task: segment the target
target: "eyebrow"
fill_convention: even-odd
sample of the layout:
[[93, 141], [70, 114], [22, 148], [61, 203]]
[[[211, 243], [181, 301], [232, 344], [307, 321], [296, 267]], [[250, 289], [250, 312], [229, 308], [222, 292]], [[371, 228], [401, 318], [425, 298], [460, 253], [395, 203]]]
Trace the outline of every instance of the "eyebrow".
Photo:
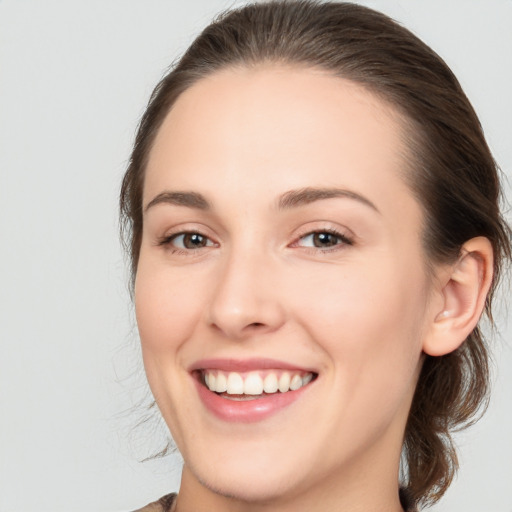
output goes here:
[[168, 204], [203, 210], [207, 210], [211, 209], [210, 203], [200, 194], [195, 192], [179, 191], [176, 192], [166, 191], [157, 195], [148, 203], [144, 209], [144, 213], [150, 208], [158, 204]]
[[336, 188], [312, 188], [308, 187], [297, 190], [292, 190], [282, 195], [279, 200], [278, 205], [279, 209], [289, 209], [309, 204], [316, 201], [334, 198], [345, 198], [355, 200], [369, 207], [378, 213], [380, 213], [375, 204], [365, 197], [355, 192], [349, 190]]
[[[288, 191], [281, 196], [278, 201], [278, 209], [283, 210], [299, 207], [318, 201], [334, 198], [345, 198], [357, 201], [379, 213], [379, 211], [375, 204], [365, 197], [355, 192], [349, 190], [336, 188], [317, 188], [307, 187], [301, 189]], [[187, 207], [206, 211], [211, 209], [211, 205], [202, 194], [196, 192], [182, 191], [165, 191], [155, 196], [144, 208], [144, 212], [156, 205], [161, 204], [168, 204]]]

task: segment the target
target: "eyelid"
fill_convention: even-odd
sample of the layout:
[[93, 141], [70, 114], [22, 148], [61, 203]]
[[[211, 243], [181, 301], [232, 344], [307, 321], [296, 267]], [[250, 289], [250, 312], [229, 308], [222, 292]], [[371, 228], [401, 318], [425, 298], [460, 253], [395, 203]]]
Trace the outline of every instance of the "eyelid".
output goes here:
[[[203, 247], [210, 247], [215, 245], [211, 238], [200, 233], [192, 231], [193, 232], [180, 232], [175, 234], [168, 237], [166, 243], [171, 243], [182, 237], [184, 238], [188, 235], [197, 235], [201, 237], [206, 240], [206, 245]], [[200, 246], [196, 248], [188, 248], [184, 247], [184, 248], [180, 247], [180, 249], [193, 250], [203, 248]]]
[[[173, 254], [192, 256], [209, 249], [220, 246], [215, 237], [208, 233], [210, 230], [206, 228], [196, 226], [179, 225], [166, 232], [163, 236], [159, 236], [156, 238], [155, 245], [159, 246]], [[173, 241], [181, 236], [193, 235], [196, 234], [206, 239], [210, 242], [206, 246], [194, 248], [179, 247], [173, 244]]]
[[[293, 242], [289, 246], [293, 248], [297, 247], [317, 253], [327, 253], [340, 250], [349, 246], [354, 246], [355, 236], [351, 231], [346, 228], [339, 227], [335, 227], [331, 224], [323, 226], [319, 225], [315, 226], [309, 225], [302, 228], [295, 237]], [[322, 233], [328, 233], [339, 238], [341, 242], [331, 246], [323, 247], [304, 246], [299, 243], [300, 241], [309, 236]]]
[[[354, 245], [356, 237], [352, 231], [344, 226], [335, 225], [325, 222], [310, 222], [302, 226], [293, 236], [293, 241], [287, 247], [296, 248], [315, 253], [327, 253], [340, 250], [349, 246]], [[210, 229], [205, 226], [199, 226], [195, 225], [178, 225], [169, 230], [162, 236], [156, 238], [155, 245], [160, 246], [174, 254], [180, 254], [192, 255], [213, 248], [221, 246], [214, 235], [213, 237]], [[304, 245], [300, 243], [306, 237], [322, 233], [326, 233], [331, 234], [339, 239], [339, 242], [331, 246], [320, 247]], [[187, 235], [188, 234], [196, 234], [207, 239], [207, 245], [194, 248], [179, 247], [171, 243], [178, 237]]]

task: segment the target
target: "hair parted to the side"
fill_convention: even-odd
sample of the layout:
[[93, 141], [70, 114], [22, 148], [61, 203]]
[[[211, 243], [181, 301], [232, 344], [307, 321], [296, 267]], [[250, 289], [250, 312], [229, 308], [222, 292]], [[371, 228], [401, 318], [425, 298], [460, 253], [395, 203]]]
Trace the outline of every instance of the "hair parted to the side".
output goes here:
[[[140, 124], [129, 166], [123, 181], [120, 201], [122, 234], [131, 258], [132, 280], [136, 274], [142, 234], [142, 196], [145, 167], [154, 138], [165, 117], [180, 94], [200, 79], [224, 68], [239, 66], [252, 66], [267, 62], [318, 68], [361, 85], [395, 107], [407, 125], [406, 142], [410, 167], [403, 176], [421, 204], [425, 215], [423, 240], [426, 257], [432, 263], [455, 261], [464, 242], [476, 236], [488, 237], [494, 249], [494, 279], [485, 310], [492, 323], [491, 305], [503, 262], [511, 257], [510, 230], [500, 213], [500, 186], [497, 166], [486, 143], [478, 118], [452, 72], [440, 57], [409, 31], [383, 14], [352, 3], [284, 0], [251, 4], [223, 14], [202, 32], [175, 66], [156, 87]], [[457, 351], [441, 357], [426, 356], [419, 379], [404, 437], [404, 486], [414, 504], [425, 505], [437, 501], [448, 488], [457, 467], [457, 458], [450, 432], [471, 424], [486, 406], [489, 386], [489, 357], [487, 345], [478, 326]]]

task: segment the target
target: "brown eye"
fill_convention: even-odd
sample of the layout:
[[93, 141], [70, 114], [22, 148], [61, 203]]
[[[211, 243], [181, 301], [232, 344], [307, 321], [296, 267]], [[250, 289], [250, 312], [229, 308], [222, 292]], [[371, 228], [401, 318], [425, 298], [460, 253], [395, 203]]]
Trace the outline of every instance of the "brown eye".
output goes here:
[[350, 239], [340, 233], [325, 231], [316, 231], [318, 232], [313, 232], [301, 237], [297, 245], [304, 247], [309, 247], [321, 249], [328, 249], [336, 246], [345, 245], [351, 245], [352, 243]]
[[340, 237], [331, 233], [325, 232], [319, 233], [313, 233], [313, 245], [318, 248], [327, 247], [331, 247], [337, 245], [340, 241]]
[[185, 248], [192, 249], [206, 246], [207, 242], [207, 238], [199, 234], [195, 233], [184, 234], [183, 240], [183, 244]]
[[170, 243], [175, 247], [181, 249], [186, 249], [191, 250], [198, 249], [209, 246], [213, 246], [213, 242], [207, 237], [199, 233], [189, 232], [191, 233], [182, 233], [175, 235], [171, 238]]

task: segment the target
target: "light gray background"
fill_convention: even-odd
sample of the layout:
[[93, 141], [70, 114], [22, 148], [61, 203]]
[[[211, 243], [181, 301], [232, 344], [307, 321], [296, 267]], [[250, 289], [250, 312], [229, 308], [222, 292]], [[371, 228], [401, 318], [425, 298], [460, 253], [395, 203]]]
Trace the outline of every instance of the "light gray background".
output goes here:
[[[119, 414], [145, 394], [126, 282], [125, 268], [117, 237], [117, 194], [136, 125], [151, 90], [171, 61], [180, 54], [215, 12], [234, 4], [226, 0], [83, 0], [0, 0], [0, 512], [64, 511], [128, 511], [178, 487], [180, 462], [177, 457], [141, 464], [135, 461], [159, 446], [163, 431], [151, 424], [134, 436], [127, 435], [139, 414]], [[494, 154], [506, 173], [512, 177], [512, 0], [376, 0], [363, 3], [392, 15], [418, 34], [447, 60], [461, 81], [480, 116]], [[506, 326], [504, 308], [498, 320], [503, 338], [496, 340], [497, 375], [492, 404], [485, 420], [457, 439], [462, 448], [460, 476], [444, 500], [434, 509], [438, 512], [512, 512], [512, 371], [512, 321]]]

